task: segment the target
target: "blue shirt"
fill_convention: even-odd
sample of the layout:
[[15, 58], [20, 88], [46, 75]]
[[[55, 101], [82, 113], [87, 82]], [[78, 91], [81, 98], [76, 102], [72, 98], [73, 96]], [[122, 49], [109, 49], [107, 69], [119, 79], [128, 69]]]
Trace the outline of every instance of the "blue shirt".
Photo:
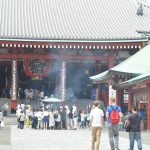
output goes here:
[[[118, 112], [121, 112], [121, 109], [120, 106], [117, 106], [117, 105], [109, 105], [106, 110], [106, 112], [108, 112], [109, 113], [109, 116], [110, 116], [110, 114], [114, 108], [114, 110], [116, 110], [116, 107]], [[108, 117], [107, 121], [108, 125], [111, 125], [111, 123], [110, 123], [110, 117]], [[113, 109], [111, 108], [111, 106], [113, 107]], [[118, 107], [118, 108], [117, 108]]]

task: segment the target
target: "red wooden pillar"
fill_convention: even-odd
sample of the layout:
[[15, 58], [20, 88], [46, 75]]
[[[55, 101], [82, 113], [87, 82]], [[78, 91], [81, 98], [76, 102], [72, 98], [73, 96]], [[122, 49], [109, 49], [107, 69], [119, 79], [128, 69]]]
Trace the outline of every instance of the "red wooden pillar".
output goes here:
[[[99, 101], [101, 96], [99, 95], [101, 94], [100, 91], [100, 83], [98, 83], [97, 86], [97, 93], [98, 91], [97, 96], [97, 98]], [[97, 70], [98, 73], [101, 73], [101, 67], [102, 66], [98, 65]]]
[[110, 70], [113, 66], [114, 68], [114, 59], [115, 58], [111, 57], [109, 59], [109, 63], [108, 66]]
[[124, 94], [122, 89], [117, 89], [116, 92], [116, 104], [120, 106], [123, 106], [124, 101], [123, 97], [123, 93]]
[[133, 95], [131, 89], [129, 89], [128, 94], [129, 95], [128, 98], [128, 111], [132, 109], [133, 101]]
[[99, 101], [100, 97], [100, 83], [98, 83], [98, 95], [97, 96]]
[[120, 102], [121, 97], [120, 93], [121, 95], [121, 92], [118, 88], [116, 91], [116, 105], [120, 105], [119, 100]]
[[148, 110], [147, 115], [148, 119], [147, 117], [148, 120], [147, 121], [147, 130], [149, 130], [150, 132], [150, 86], [148, 86], [148, 107], [147, 112]]

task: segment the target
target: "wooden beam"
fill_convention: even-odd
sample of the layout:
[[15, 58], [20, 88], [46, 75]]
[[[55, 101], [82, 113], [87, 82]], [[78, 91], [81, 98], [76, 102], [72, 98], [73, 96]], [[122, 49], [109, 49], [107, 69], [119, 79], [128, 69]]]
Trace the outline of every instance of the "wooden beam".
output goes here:
[[[18, 45], [43, 45], [47, 46], [46, 45], [64, 46], [68, 45], [66, 46], [131, 46], [138, 45], [142, 47], [143, 47], [143, 42], [101, 42], [103, 43], [99, 42], [89, 42], [91, 41], [85, 42], [68, 42], [70, 41], [66, 42], [60, 42], [62, 41], [58, 42], [60, 41], [56, 42], [50, 42], [52, 41], [46, 42], [48, 41], [44, 42], [42, 40], [40, 41], [11, 41], [13, 40], [9, 41], [5, 40], [6, 41], [0, 41], [0, 44], [10, 44], [15, 45], [15, 47]], [[12, 47], [14, 47], [13, 45]]]
[[[104, 61], [108, 61], [110, 58], [110, 56], [84, 56], [79, 55], [71, 56], [66, 56], [54, 55], [38, 54], [18, 54], [12, 53], [14, 54], [0, 54], [0, 59], [7, 59], [18, 58], [16, 59], [20, 58], [24, 59], [26, 58], [30, 58], [30, 59], [32, 58], [37, 59], [35, 58], [44, 59], [51, 59], [66, 60], [95, 60]], [[111, 56], [113, 58], [111, 58], [112, 60], [116, 59], [115, 56]]]

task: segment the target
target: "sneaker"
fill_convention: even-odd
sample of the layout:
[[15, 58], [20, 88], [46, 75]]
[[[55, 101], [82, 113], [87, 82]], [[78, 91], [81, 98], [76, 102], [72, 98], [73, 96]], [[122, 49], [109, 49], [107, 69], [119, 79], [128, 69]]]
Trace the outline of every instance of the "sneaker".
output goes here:
[[119, 150], [121, 150], [117, 147], [114, 149]]

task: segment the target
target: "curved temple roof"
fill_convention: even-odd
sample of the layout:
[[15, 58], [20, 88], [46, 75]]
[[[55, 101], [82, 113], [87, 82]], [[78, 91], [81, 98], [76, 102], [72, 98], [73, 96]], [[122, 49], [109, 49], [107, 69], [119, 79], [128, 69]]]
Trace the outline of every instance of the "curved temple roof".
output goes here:
[[111, 74], [123, 74], [121, 75], [125, 74], [138, 75], [144, 74], [150, 72], [150, 45], [148, 45], [142, 49], [135, 54], [133, 55], [129, 58], [118, 65], [114, 67], [109, 70], [102, 73], [98, 75], [90, 77], [93, 81], [97, 81], [95, 82], [101, 81], [105, 79], [105, 80], [110, 77]]
[[144, 31], [149, 32], [150, 30], [149, 26], [150, 22], [150, 9], [147, 7], [143, 7], [144, 16], [136, 15], [137, 11], [140, 5], [138, 4], [137, 0], [0, 0], [0, 40], [5, 39], [22, 39], [45, 40], [73, 40], [94, 41], [125, 40], [129, 40], [148, 39], [137, 32], [138, 31]]
[[150, 79], [150, 72], [143, 74], [138, 76], [126, 81], [119, 84], [117, 85], [120, 87], [125, 87], [130, 86], [141, 83], [143, 81]]

